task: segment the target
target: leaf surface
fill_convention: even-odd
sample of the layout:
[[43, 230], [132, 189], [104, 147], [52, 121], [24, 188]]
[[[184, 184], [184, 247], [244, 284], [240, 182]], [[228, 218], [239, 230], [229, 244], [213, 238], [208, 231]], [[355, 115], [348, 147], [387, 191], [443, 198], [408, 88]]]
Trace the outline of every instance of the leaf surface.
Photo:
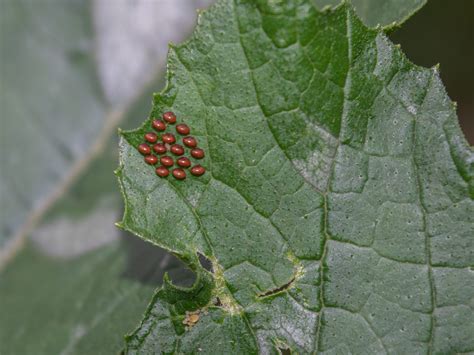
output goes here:
[[[170, 109], [189, 125], [207, 154], [202, 164], [208, 173], [181, 181], [158, 178], [136, 150], [151, 125], [148, 119], [140, 129], [123, 133], [119, 178], [127, 207], [121, 226], [185, 259], [198, 275], [198, 282], [188, 291], [168, 286], [157, 293], [140, 327], [127, 340], [127, 352], [271, 353], [287, 347], [298, 353], [440, 353], [473, 351], [474, 248], [473, 155], [458, 127], [454, 105], [449, 101], [436, 69], [426, 69], [412, 65], [381, 31], [366, 28], [347, 4], [320, 14], [309, 1], [255, 2], [222, 0], [201, 16], [197, 29], [188, 43], [170, 48], [167, 89], [155, 97], [151, 119]], [[205, 255], [214, 265], [210, 274], [199, 265], [197, 253]], [[200, 312], [199, 322], [189, 327], [189, 312]]]
[[[354, 6], [356, 12], [361, 19], [367, 26], [372, 27], [379, 25], [389, 28], [399, 25], [403, 23], [426, 4], [427, 0], [352, 0], [348, 1]], [[338, 0], [315, 0], [315, 3], [318, 8], [322, 9], [327, 6], [336, 6], [342, 1]]]

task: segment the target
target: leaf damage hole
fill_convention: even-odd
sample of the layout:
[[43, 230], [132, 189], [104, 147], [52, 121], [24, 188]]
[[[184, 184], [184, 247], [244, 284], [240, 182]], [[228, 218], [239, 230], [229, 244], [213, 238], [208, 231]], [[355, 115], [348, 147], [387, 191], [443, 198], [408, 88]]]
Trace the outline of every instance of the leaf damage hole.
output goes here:
[[205, 270], [211, 273], [214, 273], [213, 266], [212, 268], [212, 263], [207, 257], [202, 254], [198, 252], [199, 253], [197, 253], [200, 264]]
[[291, 355], [292, 353], [290, 346], [288, 346], [288, 344], [281, 339], [274, 339], [274, 344], [276, 349], [279, 354], [284, 355]]
[[278, 347], [278, 350], [281, 355], [291, 355], [292, 353], [290, 349], [288, 348], [286, 348]]
[[218, 307], [222, 307], [223, 305], [219, 297], [215, 297], [215, 299], [213, 301], [214, 306]]
[[134, 236], [130, 236], [127, 232], [120, 233], [120, 241], [124, 244], [124, 248], [127, 252], [126, 257], [126, 264], [122, 276], [144, 284], [150, 285], [157, 287], [162, 285], [164, 274], [167, 273], [175, 285], [182, 287], [190, 287], [194, 284], [196, 277], [194, 273], [178, 258], [165, 250]]
[[272, 289], [265, 292], [257, 295], [258, 298], [262, 298], [266, 297], [285, 291], [289, 289], [295, 280], [297, 278], [293, 277], [289, 282], [277, 288]]

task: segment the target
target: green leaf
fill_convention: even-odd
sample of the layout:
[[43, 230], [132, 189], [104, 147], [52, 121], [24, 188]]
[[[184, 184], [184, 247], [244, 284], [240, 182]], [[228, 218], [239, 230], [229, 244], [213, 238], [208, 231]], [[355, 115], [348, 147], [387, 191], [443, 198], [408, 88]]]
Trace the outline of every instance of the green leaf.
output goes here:
[[[365, 27], [347, 4], [320, 14], [308, 0], [296, 0], [287, 2], [222, 0], [201, 16], [195, 33], [186, 44], [171, 47], [168, 60], [168, 86], [155, 99], [150, 119], [172, 109], [190, 128], [207, 154], [201, 164], [207, 168], [207, 174], [178, 181], [170, 177], [160, 180], [136, 149], [151, 126], [149, 119], [137, 130], [123, 133], [119, 179], [127, 208], [120, 226], [180, 256], [200, 276], [193, 288], [184, 290], [168, 285], [157, 293], [140, 327], [126, 339], [128, 353], [273, 353], [286, 347], [297, 353], [450, 353], [474, 351], [474, 253], [474, 214], [473, 153], [458, 127], [455, 108], [447, 96], [436, 69], [415, 67], [381, 31]], [[212, 261], [212, 274], [199, 266], [198, 253]], [[198, 323], [189, 325], [189, 312], [200, 312]]]
[[[348, 0], [354, 7], [357, 14], [368, 27], [375, 27], [378, 25], [389, 28], [400, 25], [404, 22], [424, 6], [427, 2], [427, 0]], [[333, 7], [341, 3], [341, 0], [315, 0], [315, 3], [318, 8], [322, 9], [329, 6]]]

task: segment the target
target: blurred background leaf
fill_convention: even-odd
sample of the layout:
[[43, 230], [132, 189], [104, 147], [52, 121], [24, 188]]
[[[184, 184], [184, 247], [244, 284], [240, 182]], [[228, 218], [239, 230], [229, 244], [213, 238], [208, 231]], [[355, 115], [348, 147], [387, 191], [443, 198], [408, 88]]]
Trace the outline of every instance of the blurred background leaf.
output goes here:
[[[137, 326], [154, 290], [161, 282], [164, 271], [169, 271], [175, 283], [184, 285], [192, 283], [193, 276], [177, 259], [154, 246], [119, 231], [113, 224], [121, 216], [122, 202], [113, 171], [118, 165], [116, 127], [131, 128], [142, 122], [151, 108], [152, 93], [161, 90], [168, 42], [184, 40], [193, 28], [196, 17], [195, 9], [207, 6], [212, 1], [174, 0], [69, 0], [0, 0], [0, 76], [1, 138], [0, 189], [1, 199], [0, 270], [9, 256], [9, 262], [0, 274], [0, 353], [31, 353], [40, 354], [63, 353], [116, 353], [123, 345], [122, 336]], [[430, 0], [426, 6], [390, 36], [416, 64], [428, 66], [441, 62], [441, 73], [451, 97], [459, 103], [459, 114], [468, 140], [474, 144], [473, 106], [473, 0], [460, 0], [449, 6], [442, 0]], [[16, 254], [26, 236], [30, 237], [23, 250]], [[391, 4], [393, 0], [375, 1], [379, 6]], [[316, 0], [321, 4], [338, 0]]]
[[[178, 275], [172, 273], [181, 266], [176, 259], [157, 248], [155, 253], [145, 258], [141, 250], [142, 246], [126, 246], [124, 241], [117, 241], [72, 260], [60, 260], [44, 256], [31, 245], [23, 249], [14, 262], [3, 274], [0, 283], [2, 294], [0, 305], [1, 318], [0, 347], [2, 354], [117, 354], [123, 346], [123, 335], [133, 330], [140, 321], [142, 313], [150, 299], [154, 288], [159, 284], [152, 282], [163, 277], [163, 270], [171, 271], [172, 275], [179, 284], [183, 280], [181, 271]], [[139, 273], [129, 266], [139, 260], [130, 259], [129, 248], [136, 251], [141, 263]]]
[[31, 211], [43, 204], [46, 197], [56, 188], [59, 181], [65, 178], [76, 161], [82, 158], [97, 137], [105, 122], [106, 116], [106, 105], [94, 70], [92, 21], [86, 1], [2, 1], [0, 15], [1, 37], [1, 104], [2, 110], [1, 151], [1, 173], [0, 186], [2, 203], [0, 247], [4, 246], [8, 238], [14, 236]]

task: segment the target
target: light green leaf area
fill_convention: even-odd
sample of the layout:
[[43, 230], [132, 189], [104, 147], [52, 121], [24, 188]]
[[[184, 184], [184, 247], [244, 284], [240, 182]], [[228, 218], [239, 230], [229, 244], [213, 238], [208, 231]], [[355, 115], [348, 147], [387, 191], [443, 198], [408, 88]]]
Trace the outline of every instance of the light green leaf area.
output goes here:
[[[349, 0], [348, 2], [354, 6], [356, 12], [361, 19], [367, 26], [372, 27], [379, 25], [389, 28], [403, 23], [426, 4], [428, 0]], [[320, 10], [328, 6], [332, 6], [333, 7], [341, 3], [341, 0], [315, 0], [315, 4]]]
[[103, 99], [95, 71], [93, 52], [93, 36], [88, 1], [83, 0], [66, 2], [54, 0], [40, 1], [7, 0], [0, 3], [0, 36], [1, 68], [0, 105], [2, 109], [1, 128], [1, 145], [2, 153], [0, 175], [0, 190], [2, 202], [2, 211], [0, 219], [0, 248], [4, 247], [9, 238], [16, 234], [30, 212], [44, 203], [44, 199], [57, 187], [58, 182], [65, 178], [74, 163], [82, 158], [103, 127], [106, 105]]
[[[474, 351], [474, 216], [473, 151], [467, 144], [458, 126], [455, 108], [447, 96], [436, 69], [416, 67], [378, 30], [365, 27], [348, 4], [320, 13], [309, 0], [296, 0], [283, 2], [223, 0], [201, 15], [197, 29], [189, 42], [169, 49], [167, 88], [155, 97], [150, 119], [172, 109], [189, 127], [207, 153], [201, 164], [208, 169], [205, 175], [178, 181], [171, 177], [160, 180], [136, 149], [151, 126], [149, 119], [138, 130], [122, 133], [120, 168], [117, 172], [127, 208], [120, 226], [180, 256], [199, 276], [191, 289], [174, 289], [170, 284], [156, 294], [141, 325], [127, 339], [127, 353], [144, 353], [267, 354], [290, 348], [294, 353], [369, 354], [460, 353]], [[199, 252], [212, 262], [212, 272], [205, 271], [198, 260]]]

